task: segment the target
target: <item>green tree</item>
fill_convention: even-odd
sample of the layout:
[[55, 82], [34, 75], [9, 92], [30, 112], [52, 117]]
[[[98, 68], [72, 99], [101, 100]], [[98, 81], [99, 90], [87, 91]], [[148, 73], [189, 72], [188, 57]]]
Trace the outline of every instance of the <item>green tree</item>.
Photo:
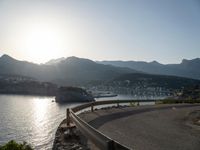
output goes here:
[[17, 141], [12, 140], [10, 141], [4, 145], [2, 146], [0, 146], [0, 150], [33, 150], [30, 145], [29, 146], [26, 142], [20, 143], [15, 142]]

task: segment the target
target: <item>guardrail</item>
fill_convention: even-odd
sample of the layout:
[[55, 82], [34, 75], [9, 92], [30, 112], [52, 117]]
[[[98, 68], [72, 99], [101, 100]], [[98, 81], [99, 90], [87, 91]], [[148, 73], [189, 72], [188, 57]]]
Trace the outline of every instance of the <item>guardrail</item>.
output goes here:
[[159, 100], [110, 100], [108, 101], [99, 101], [87, 103], [74, 107], [70, 109], [67, 109], [67, 125], [70, 126], [70, 122], [73, 121], [79, 130], [98, 147], [102, 150], [128, 150], [132, 149], [127, 147], [126, 146], [121, 144], [105, 135], [96, 129], [91, 126], [86, 122], [79, 117], [76, 113], [87, 108], [91, 108], [91, 110], [93, 113], [95, 105], [96, 106], [103, 105], [115, 104], [119, 107], [120, 104], [125, 103], [135, 103], [139, 106], [141, 102], [155, 102]]

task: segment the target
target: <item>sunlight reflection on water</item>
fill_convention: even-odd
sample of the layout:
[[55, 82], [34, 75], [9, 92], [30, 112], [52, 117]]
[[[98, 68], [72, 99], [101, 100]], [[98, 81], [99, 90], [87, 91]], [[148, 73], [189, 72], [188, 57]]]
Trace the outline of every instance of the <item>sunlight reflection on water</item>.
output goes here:
[[44, 122], [42, 121], [47, 119], [47, 113], [46, 115], [48, 107], [48, 102], [47, 100], [49, 99], [45, 98], [41, 101], [41, 99], [37, 98], [33, 98], [33, 103], [34, 115], [34, 119], [36, 126], [41, 127], [41, 123]]
[[0, 145], [10, 140], [25, 141], [29, 143], [36, 149], [51, 149], [53, 143], [55, 132], [57, 128], [61, 121], [65, 118], [66, 112], [66, 107], [71, 107], [78, 104], [63, 104], [61, 105], [51, 101], [55, 98], [53, 97], [30, 96], [8, 95], [0, 95]]
[[[29, 143], [36, 149], [51, 149], [53, 142], [55, 133], [57, 128], [60, 123], [66, 116], [66, 108], [81, 104], [79, 103], [63, 104], [59, 104], [51, 101], [55, 98], [53, 97], [30, 96], [8, 95], [0, 95], [0, 145], [10, 140], [25, 141]], [[127, 99], [130, 97], [125, 96], [119, 96], [111, 98], [101, 98], [96, 100], [122, 99]], [[130, 99], [134, 99], [131, 96]]]

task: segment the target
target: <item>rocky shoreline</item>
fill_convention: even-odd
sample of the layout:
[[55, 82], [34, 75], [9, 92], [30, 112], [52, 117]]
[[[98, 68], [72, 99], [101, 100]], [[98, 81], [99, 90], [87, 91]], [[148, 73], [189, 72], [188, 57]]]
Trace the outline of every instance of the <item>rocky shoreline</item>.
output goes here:
[[67, 123], [65, 118], [60, 124], [56, 132], [54, 141], [52, 150], [90, 150], [90, 148], [88, 148], [87, 140], [73, 124], [69, 127], [67, 127], [66, 123]]

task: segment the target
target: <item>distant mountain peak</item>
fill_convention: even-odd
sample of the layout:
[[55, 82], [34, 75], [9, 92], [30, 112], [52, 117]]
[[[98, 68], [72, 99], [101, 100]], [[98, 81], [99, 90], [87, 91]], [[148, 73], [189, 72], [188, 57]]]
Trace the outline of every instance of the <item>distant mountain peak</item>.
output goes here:
[[47, 65], [54, 65], [61, 62], [62, 61], [63, 61], [67, 58], [64, 57], [63, 57], [56, 59], [52, 59], [45, 63]]
[[183, 59], [181, 63], [182, 64], [195, 63], [200, 63], [200, 58], [196, 58], [194, 59], [189, 60], [187, 59]]
[[67, 57], [66, 61], [69, 62], [84, 62], [82, 61], [90, 63], [92, 63], [90, 62], [94, 63], [92, 60], [84, 58], [80, 58], [75, 56], [69, 56], [71, 57]]
[[12, 58], [12, 57], [6, 54], [4, 54], [0, 57], [3, 58]]
[[181, 63], [184, 64], [182, 63], [186, 63], [190, 60], [184, 59], [183, 58]]
[[155, 61], [150, 62], [150, 64], [157, 65], [162, 65], [160, 63], [154, 60]]
[[82, 59], [80, 58], [75, 56], [71, 56], [66, 58], [67, 60], [71, 60]]
[[87, 62], [93, 62], [93, 61], [88, 59], [76, 57], [77, 56], [72, 56], [65, 58], [66, 57], [62, 57], [57, 59], [52, 59], [44, 64], [49, 65], [53, 65], [63, 62], [67, 62], [71, 63], [78, 62], [84, 62], [82, 61]]
[[6, 54], [5, 54], [1, 56], [0, 59], [1, 60], [7, 61], [12, 60], [16, 60], [10, 56]]

